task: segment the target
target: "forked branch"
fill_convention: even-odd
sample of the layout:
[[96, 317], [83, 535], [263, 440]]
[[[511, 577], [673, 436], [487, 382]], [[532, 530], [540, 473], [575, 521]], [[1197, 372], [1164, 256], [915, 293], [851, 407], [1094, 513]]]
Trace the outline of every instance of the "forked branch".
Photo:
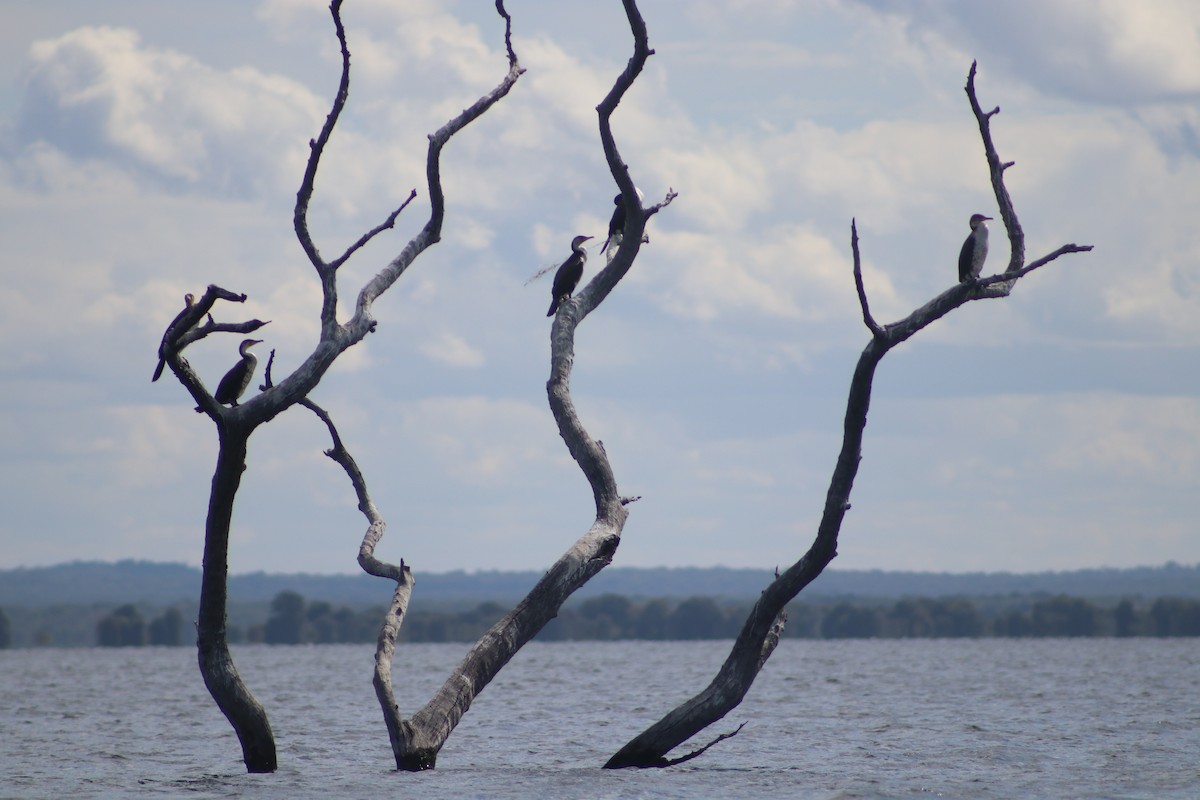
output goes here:
[[[623, 262], [611, 264], [557, 314], [551, 332], [551, 376], [546, 386], [551, 410], [564, 442], [591, 486], [597, 512], [591, 527], [548, 570], [528, 595], [484, 634], [455, 669], [432, 699], [408, 719], [401, 718], [390, 694], [380, 694], [381, 701], [392, 704], [383, 710], [389, 718], [389, 732], [395, 731], [393, 745], [398, 769], [419, 770], [435, 767], [438, 752], [474, 700], [524, 645], [555, 617], [566, 599], [612, 561], [627, 515], [625, 506], [635, 498], [620, 496], [610, 462], [602, 444], [590, 436], [575, 411], [569, 389], [575, 331], [581, 319], [594, 310], [631, 265], [641, 245], [641, 232], [648, 214], [638, 210], [636, 243], [622, 248]], [[622, 94], [640, 69], [624, 72], [601, 115], [602, 136]], [[390, 646], [395, 633], [386, 626], [380, 638], [380, 653]], [[623, 171], [625, 183], [633, 187], [624, 166], [609, 162], [614, 169]], [[669, 199], [652, 210], [655, 214]], [[605, 152], [616, 153], [615, 144]], [[633, 2], [625, 3], [637, 13]], [[383, 674], [377, 666], [377, 680]]]

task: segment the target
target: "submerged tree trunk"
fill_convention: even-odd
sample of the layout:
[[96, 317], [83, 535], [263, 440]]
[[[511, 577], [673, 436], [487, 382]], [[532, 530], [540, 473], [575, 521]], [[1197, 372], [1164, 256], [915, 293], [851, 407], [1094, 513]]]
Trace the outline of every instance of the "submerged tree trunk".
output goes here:
[[228, 548], [233, 504], [246, 463], [249, 433], [226, 423], [220, 427], [220, 448], [213, 478], [207, 519], [198, 621], [198, 662], [205, 684], [213, 698], [234, 729], [240, 742], [247, 771], [252, 773], [273, 772], [277, 766], [274, 737], [264, 709], [247, 688], [238, 674], [229, 651], [227, 636], [227, 598]]
[[814, 542], [804, 555], [765, 589], [746, 621], [726, 661], [708, 687], [674, 709], [619, 750], [605, 763], [606, 768], [671, 766], [696, 757], [716, 743], [737, 733], [726, 734], [687, 755], [668, 760], [667, 754], [739, 705], [777, 643], [786, 604], [822, 572], [837, 554], [838, 537], [858, 469], [876, 367], [888, 351], [953, 310], [972, 300], [1007, 297], [1018, 279], [1065, 254], [1090, 250], [1091, 246], [1066, 245], [1026, 266], [1024, 262], [1024, 236], [1003, 180], [1003, 172], [1013, 164], [1000, 162], [990, 137], [990, 118], [1000, 110], [984, 113], [976, 100], [974, 81], [977, 66], [971, 64], [966, 91], [979, 124], [997, 203], [1010, 238], [1011, 256], [1005, 272], [989, 278], [958, 283], [896, 323], [881, 327], [872, 317], [862, 277], [856, 225], [852, 221], [851, 238], [854, 277], [864, 323], [873, 336], [861, 354], [851, 381], [844, 423], [843, 443], [832, 476], [823, 513]]
[[[523, 71], [512, 52], [510, 27], [505, 34], [510, 60], [509, 70], [500, 84], [429, 137], [426, 175], [430, 204], [429, 220], [405, 247], [359, 290], [352, 317], [343, 324], [337, 318], [337, 269], [375, 237], [393, 227], [398, 216], [417, 196], [416, 190], [383, 220], [329, 262], [322, 257], [308, 230], [307, 214], [321, 157], [348, 98], [350, 57], [341, 16], [342, 0], [331, 0], [330, 9], [342, 57], [341, 81], [330, 111], [318, 136], [310, 141], [309, 156], [296, 201], [293, 222], [297, 238], [321, 281], [320, 340], [314, 349], [291, 374], [274, 384], [268, 366], [265, 390], [231, 409], [217, 402], [181, 354], [186, 347], [216, 332], [250, 332], [267, 324], [258, 320], [235, 323], [216, 322], [210, 313], [217, 299], [241, 303], [247, 298], [211, 284], [198, 302], [189, 293], [185, 307], [166, 328], [160, 345], [154, 381], [168, 365], [198, 405], [216, 424], [220, 445], [207, 518], [197, 641], [199, 666], [207, 688], [238, 735], [248, 772], [274, 772], [277, 762], [273, 735], [265, 712], [238, 675], [229, 652], [226, 627], [228, 548], [233, 504], [245, 465], [248, 439], [252, 431], [297, 403], [304, 403], [338, 356], [376, 330], [372, 304], [402, 276], [420, 254], [440, 240], [446, 202], [440, 180], [440, 153], [453, 136], [504, 97]], [[508, 20], [501, 0], [497, 0], [497, 11]], [[397, 576], [406, 575], [402, 564]]]

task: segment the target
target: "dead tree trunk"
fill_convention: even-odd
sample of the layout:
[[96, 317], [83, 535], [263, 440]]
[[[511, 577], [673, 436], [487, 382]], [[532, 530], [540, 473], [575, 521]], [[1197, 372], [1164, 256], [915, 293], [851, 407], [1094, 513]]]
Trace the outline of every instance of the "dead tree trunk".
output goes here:
[[[373, 302], [395, 283], [421, 253], [440, 240], [445, 204], [440, 178], [440, 153], [451, 137], [490, 108], [507, 94], [522, 72], [509, 44], [510, 68], [498, 86], [429, 137], [426, 171], [431, 215], [419, 233], [360, 290], [353, 315], [345, 324], [337, 321], [337, 270], [347, 259], [378, 234], [394, 226], [396, 218], [416, 196], [416, 190], [382, 222], [351, 244], [336, 260], [325, 261], [308, 232], [307, 213], [320, 160], [348, 97], [350, 57], [340, 13], [342, 0], [333, 0], [330, 8], [342, 56], [342, 75], [332, 108], [318, 137], [310, 142], [310, 154], [295, 206], [294, 223], [297, 237], [321, 281], [323, 296], [320, 312], [321, 332], [317, 346], [296, 370], [276, 385], [269, 381], [264, 390], [241, 405], [227, 408], [215, 401], [181, 353], [190, 344], [216, 332], [250, 332], [266, 324], [257, 320], [238, 323], [217, 323], [208, 315], [217, 299], [241, 302], [247, 298], [212, 285], [198, 303], [188, 303], [168, 326], [158, 352], [160, 365], [168, 365], [202, 410], [215, 421], [221, 445], [212, 487], [206, 531], [200, 612], [198, 623], [198, 662], [207, 687], [239, 737], [249, 772], [270, 772], [276, 768], [275, 743], [265, 712], [238, 676], [228, 648], [226, 626], [227, 557], [232, 509], [246, 462], [248, 441], [255, 429], [306, 398], [340, 354], [375, 330]], [[507, 21], [501, 0], [497, 0], [497, 9]], [[506, 26], [506, 41], [510, 41], [510, 29]]]
[[233, 504], [246, 464], [248, 432], [226, 424], [219, 427], [219, 454], [214, 474], [207, 519], [200, 600], [197, 625], [197, 641], [199, 666], [207, 688], [239, 737], [247, 770], [252, 773], [273, 772], [277, 766], [274, 738], [265, 710], [249, 691], [237, 673], [228, 647], [226, 623], [228, 563], [227, 558]]
[[[329, 427], [335, 447], [326, 453], [344, 467], [352, 482], [369, 525], [360, 548], [359, 563], [367, 573], [394, 580], [396, 587], [378, 639], [373, 683], [382, 709], [398, 770], [415, 771], [435, 768], [438, 753], [474, 700], [512, 657], [556, 615], [566, 599], [612, 561], [627, 517], [626, 505], [637, 498], [622, 497], [602, 443], [590, 436], [575, 411], [568, 386], [574, 358], [574, 336], [579, 323], [601, 303], [631, 267], [642, 246], [646, 221], [674, 199], [673, 191], [660, 203], [644, 209], [613, 139], [609, 119], [651, 53], [648, 47], [645, 28], [633, 0], [624, 0], [635, 42], [635, 51], [627, 67], [600, 106], [600, 132], [606, 156], [629, 209], [624, 239], [615, 258], [577, 295], [561, 305], [551, 329], [551, 368], [547, 388], [549, 406], [565, 444], [591, 486], [597, 512], [591, 527], [553, 565], [525, 598], [481, 637], [426, 705], [407, 718], [401, 714], [392, 689], [392, 667], [395, 645], [415, 582], [410, 568], [403, 561], [398, 565], [385, 564], [373, 556], [386, 525], [369, 496], [363, 476], [343, 446], [328, 415], [313, 407]], [[510, 62], [517, 63], [509, 43]]]
[[1000, 108], [984, 113], [977, 102], [974, 83], [977, 66], [972, 64], [965, 89], [979, 124], [997, 203], [1010, 240], [1011, 256], [1005, 272], [989, 278], [957, 284], [893, 325], [881, 326], [872, 318], [862, 278], [856, 227], [852, 221], [851, 245], [854, 263], [854, 275], [864, 322], [872, 337], [861, 354], [851, 382], [845, 417], [843, 443], [834, 469], [815, 540], [807, 552], [766, 588], [748, 617], [725, 663], [708, 687], [667, 714], [620, 749], [606, 764], [606, 768], [670, 766], [696, 757], [717, 742], [734, 734], [727, 734], [684, 756], [668, 760], [667, 754], [699, 732], [720, 719], [740, 703], [775, 646], [784, 621], [784, 607], [828, 565], [837, 554], [838, 537], [860, 461], [875, 368], [888, 351], [953, 310], [972, 300], [1007, 297], [1018, 279], [1064, 254], [1087, 251], [1092, 247], [1068, 244], [1028, 265], [1024, 264], [1024, 236], [1003, 181], [1004, 171], [1013, 164], [999, 161], [990, 135], [990, 119]]

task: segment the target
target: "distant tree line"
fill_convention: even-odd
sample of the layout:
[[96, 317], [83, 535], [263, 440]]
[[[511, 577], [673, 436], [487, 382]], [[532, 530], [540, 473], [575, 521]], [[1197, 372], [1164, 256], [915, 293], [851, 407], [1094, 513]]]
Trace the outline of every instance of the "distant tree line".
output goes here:
[[12, 639], [11, 624], [8, 616], [5, 612], [3, 608], [0, 608], [0, 649], [6, 649], [12, 646]]
[[119, 647], [153, 645], [158, 646], [178, 646], [182, 644], [182, 615], [175, 607], [170, 608], [147, 623], [134, 605], [128, 604], [119, 607], [99, 620], [96, 627], [96, 641], [99, 646], [108, 647]]
[[[1200, 637], [1200, 599], [1164, 597], [1148, 603], [1125, 598], [1112, 606], [1061, 595], [1046, 597], [988, 598], [986, 606], [967, 598], [908, 598], [889, 603], [854, 601], [831, 603], [792, 603], [784, 637], [826, 639], [867, 638], [1092, 637]], [[728, 639], [734, 637], [749, 608], [744, 604], [722, 604], [710, 598], [696, 597], [680, 601], [661, 599], [639, 602], [609, 593], [567, 607], [538, 636], [542, 641], [639, 639], [654, 640]], [[376, 639], [383, 608], [354, 609], [321, 601], [308, 602], [297, 592], [283, 591], [273, 598], [266, 623], [230, 627], [230, 641], [275, 644], [370, 643]], [[184, 620], [178, 609], [172, 607], [147, 621], [135, 605], [122, 605], [97, 620], [94, 641], [104, 647], [184, 645]], [[466, 611], [411, 611], [404, 624], [400, 639], [413, 642], [474, 641], [504, 613], [502, 605], [486, 602]], [[10, 617], [0, 607], [0, 649], [11, 648], [14, 639]]]
[[[823, 639], [872, 638], [907, 638], [1200, 636], [1200, 599], [1160, 598], [1147, 605], [1124, 599], [1111, 607], [1061, 595], [1037, 598], [1012, 598], [985, 609], [966, 598], [905, 598], [892, 603], [842, 602], [828, 604], [792, 603], [785, 637]], [[538, 636], [542, 641], [639, 639], [646, 640], [733, 639], [748, 611], [747, 605], [723, 604], [704, 596], [675, 601], [660, 599], [638, 602], [608, 593], [565, 608]], [[324, 601], [309, 602], [297, 592], [283, 591], [272, 600], [266, 623], [230, 628], [230, 641], [275, 644], [367, 643], [375, 641], [383, 609], [336, 608]], [[405, 621], [400, 638], [412, 642], [474, 641], [506, 611], [502, 605], [486, 602], [466, 611], [413, 611]], [[125, 604], [97, 622], [96, 641], [102, 646], [181, 645], [182, 618], [174, 607], [146, 623], [135, 606]], [[0, 646], [9, 641], [6, 618], [0, 609]]]
[[[1162, 597], [1143, 609], [1127, 598], [1110, 609], [1079, 598], [1058, 596], [1027, 600], [1027, 607], [1012, 607], [986, 614], [972, 600], [961, 598], [907, 598], [888, 604], [842, 602], [831, 604], [792, 603], [789, 607], [784, 637], [831, 639], [860, 638], [968, 638], [991, 637], [1200, 636], [1200, 600]], [[723, 639], [735, 637], [748, 612], [749, 606], [721, 606], [710, 598], [695, 597], [673, 605], [661, 599], [638, 605], [621, 596], [604, 595], [564, 610], [541, 634], [542, 639]]]

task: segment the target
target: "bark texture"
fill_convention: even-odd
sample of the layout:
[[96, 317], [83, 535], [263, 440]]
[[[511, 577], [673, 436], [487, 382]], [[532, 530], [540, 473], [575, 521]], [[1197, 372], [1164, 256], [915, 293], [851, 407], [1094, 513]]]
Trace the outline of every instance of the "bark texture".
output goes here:
[[197, 631], [198, 662], [206, 687], [236, 732], [243, 751], [243, 757], [247, 770], [252, 773], [273, 772], [277, 766], [273, 734], [265, 711], [243, 683], [235, 667], [228, 647], [226, 621], [228, 564], [227, 558], [233, 502], [246, 464], [248, 432], [237, 428], [221, 427], [218, 463], [214, 474], [207, 521]]
[[985, 113], [980, 107], [975, 92], [976, 64], [972, 64], [965, 89], [980, 129], [997, 204], [1009, 238], [1012, 255], [1004, 272], [973, 283], [958, 283], [899, 321], [882, 327], [872, 317], [862, 277], [856, 225], [852, 221], [851, 236], [855, 280], [864, 322], [872, 336], [859, 358], [850, 385], [844, 422], [843, 443], [832, 475], [816, 537], [807, 552], [765, 589], [743, 626], [730, 653], [714, 679], [703, 691], [681, 704], [621, 748], [606, 764], [606, 768], [670, 766], [691, 759], [730, 734], [725, 734], [697, 751], [672, 759], [667, 757], [675, 748], [720, 719], [739, 704], [776, 645], [783, 622], [784, 607], [836, 557], [840, 528], [850, 505], [850, 495], [858, 469], [876, 367], [887, 352], [953, 310], [973, 300], [1008, 296], [1018, 279], [1064, 254], [1091, 250], [1091, 246], [1066, 245], [1027, 265], [1024, 261], [1024, 235], [1002, 177], [1012, 163], [1001, 163], [991, 139], [990, 121], [1000, 108]]

